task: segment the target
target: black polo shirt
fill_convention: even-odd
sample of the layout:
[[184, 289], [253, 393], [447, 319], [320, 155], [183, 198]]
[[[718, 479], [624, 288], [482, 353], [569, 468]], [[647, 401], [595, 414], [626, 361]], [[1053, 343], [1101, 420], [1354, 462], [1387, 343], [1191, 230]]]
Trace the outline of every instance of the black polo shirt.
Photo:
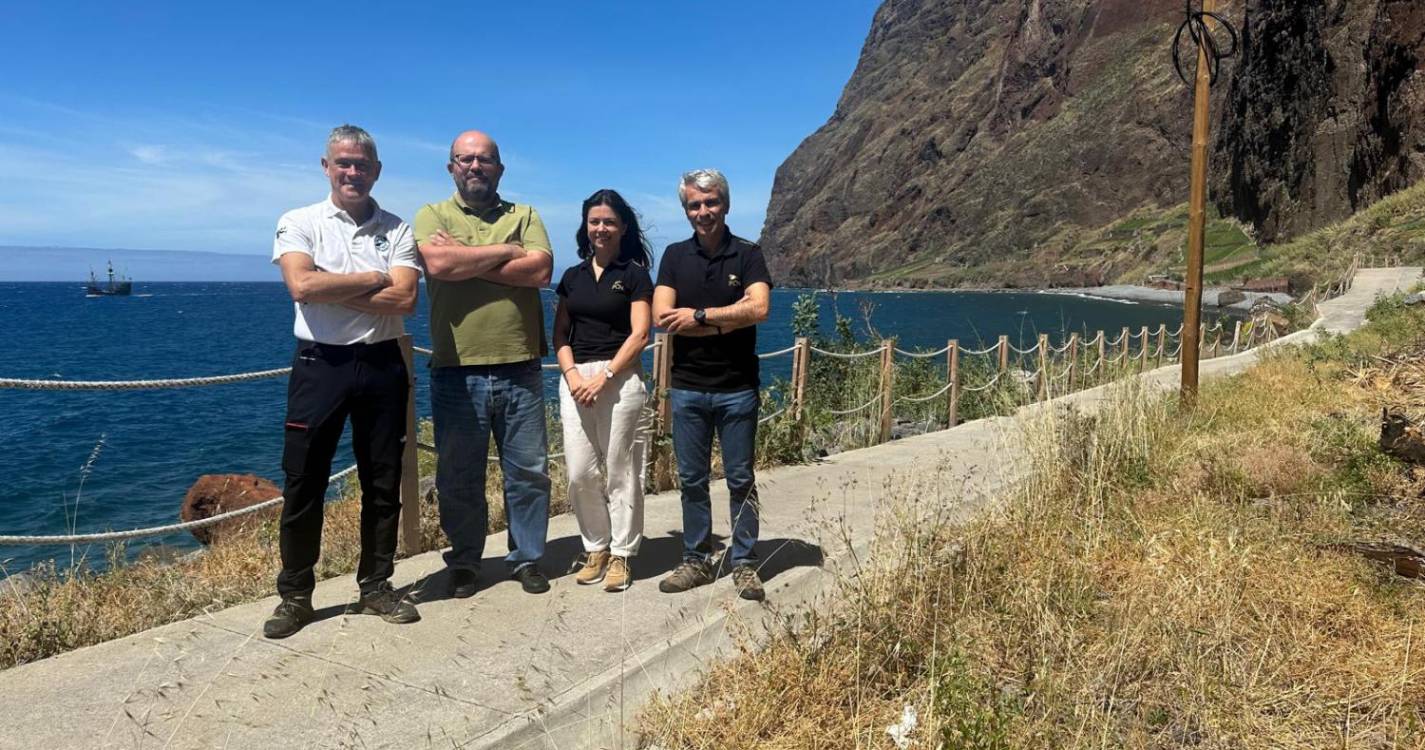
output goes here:
[[[699, 246], [696, 237], [667, 246], [659, 265], [657, 285], [670, 287], [676, 291], [676, 307], [697, 309], [729, 306], [741, 300], [748, 285], [759, 282], [773, 286], [760, 246], [729, 233], [717, 252], [709, 254]], [[702, 337], [674, 336], [671, 366], [671, 387], [706, 392], [732, 392], [760, 387], [759, 362], [756, 356], [756, 326], [750, 326], [718, 335]]]
[[628, 261], [615, 261], [605, 268], [599, 279], [595, 280], [591, 258], [567, 269], [555, 290], [563, 300], [571, 322], [569, 340], [576, 363], [613, 359], [631, 332], [631, 303], [637, 300], [649, 300], [652, 295], [652, 283], [647, 269]]

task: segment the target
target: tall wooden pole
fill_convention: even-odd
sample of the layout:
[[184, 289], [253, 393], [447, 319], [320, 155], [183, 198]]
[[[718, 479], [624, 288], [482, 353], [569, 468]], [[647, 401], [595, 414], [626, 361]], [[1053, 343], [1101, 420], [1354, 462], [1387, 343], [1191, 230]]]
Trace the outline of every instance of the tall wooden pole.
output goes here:
[[402, 334], [397, 341], [407, 370], [408, 388], [406, 415], [406, 437], [401, 458], [402, 470], [399, 492], [401, 508], [398, 523], [398, 547], [402, 555], [409, 556], [421, 552], [421, 530], [419, 484], [419, 469], [417, 453], [417, 425], [415, 399], [416, 393], [414, 354], [411, 334]]
[[[1196, 402], [1199, 380], [1199, 332], [1203, 275], [1207, 167], [1209, 132], [1210, 74], [1212, 60], [1208, 59], [1206, 45], [1198, 44], [1190, 183], [1187, 264], [1185, 276], [1185, 298], [1181, 379], [1181, 402], [1190, 408]], [[1202, 0], [1203, 14], [1216, 11], [1216, 0]], [[1204, 29], [1207, 21], [1204, 15]]]

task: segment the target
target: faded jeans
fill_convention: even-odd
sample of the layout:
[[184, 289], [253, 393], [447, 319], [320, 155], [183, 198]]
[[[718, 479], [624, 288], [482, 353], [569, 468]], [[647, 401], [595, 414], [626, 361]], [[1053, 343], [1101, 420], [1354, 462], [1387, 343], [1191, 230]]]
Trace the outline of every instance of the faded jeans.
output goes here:
[[754, 547], [759, 533], [759, 514], [754, 467], [759, 395], [756, 389], [725, 393], [670, 389], [673, 437], [681, 486], [684, 546], [683, 559], [707, 562], [712, 556], [712, 514], [710, 496], [711, 448], [715, 432], [721, 446], [726, 482], [730, 494], [731, 542], [731, 562], [733, 566], [757, 563]]
[[511, 571], [539, 562], [543, 554], [548, 530], [550, 480], [548, 475], [545, 405], [540, 364], [538, 359], [508, 364], [432, 368], [431, 392], [438, 463], [436, 480], [441, 526], [452, 546], [443, 559], [453, 569], [479, 570], [488, 531], [488, 509], [485, 491], [489, 442], [493, 432], [504, 480], [504, 504], [509, 552], [505, 559]]

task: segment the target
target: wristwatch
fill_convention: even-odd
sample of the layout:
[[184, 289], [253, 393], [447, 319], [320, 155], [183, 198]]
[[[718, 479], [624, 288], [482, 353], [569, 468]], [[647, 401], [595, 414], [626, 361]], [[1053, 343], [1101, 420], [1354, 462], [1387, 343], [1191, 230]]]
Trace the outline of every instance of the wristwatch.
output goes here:
[[609, 367], [606, 366], [604, 369], [604, 374], [606, 379], [610, 380], [614, 379], [615, 375], [614, 371]]
[[696, 323], [700, 325], [707, 325], [706, 318], [706, 309], [700, 308], [693, 311], [693, 317]]

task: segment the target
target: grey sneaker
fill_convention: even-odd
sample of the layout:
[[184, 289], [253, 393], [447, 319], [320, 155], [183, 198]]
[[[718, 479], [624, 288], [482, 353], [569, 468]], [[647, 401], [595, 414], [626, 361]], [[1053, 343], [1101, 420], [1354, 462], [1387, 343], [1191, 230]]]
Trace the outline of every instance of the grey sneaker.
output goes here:
[[715, 575], [711, 566], [706, 562], [691, 560], [685, 560], [669, 575], [659, 582], [659, 590], [665, 593], [678, 593], [715, 581]]
[[757, 572], [751, 565], [744, 564], [736, 566], [732, 572], [733, 582], [738, 591], [741, 598], [754, 601], [761, 601], [766, 597], [761, 580]]
[[272, 615], [264, 624], [264, 637], [271, 639], [278, 639], [290, 636], [297, 632], [306, 624], [312, 621], [316, 617], [309, 597], [292, 597], [282, 599], [275, 609]]
[[347, 611], [359, 614], [371, 614], [380, 616], [386, 622], [397, 624], [407, 624], [416, 622], [421, 619], [415, 606], [394, 591], [388, 583], [380, 588], [364, 595]]

